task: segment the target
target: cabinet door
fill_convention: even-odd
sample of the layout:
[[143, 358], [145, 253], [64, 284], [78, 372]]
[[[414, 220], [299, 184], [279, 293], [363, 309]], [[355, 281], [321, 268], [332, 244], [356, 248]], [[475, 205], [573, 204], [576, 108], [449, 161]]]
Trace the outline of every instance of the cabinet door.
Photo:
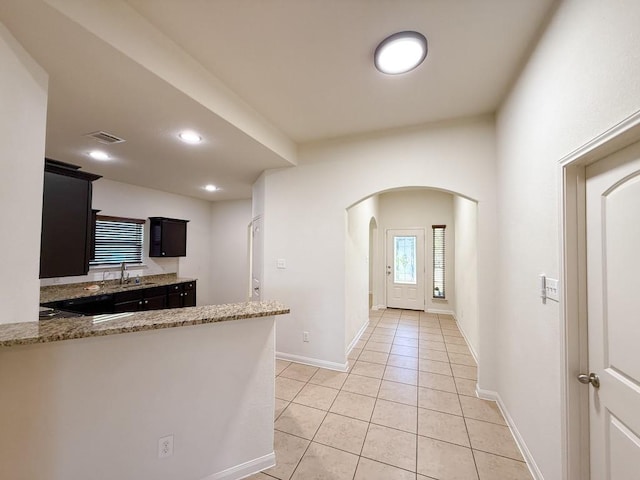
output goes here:
[[183, 306], [186, 307], [191, 307], [196, 305], [196, 301], [195, 290], [188, 290], [183, 293]]
[[162, 295], [160, 296], [146, 297], [143, 301], [143, 310], [154, 310], [163, 309], [166, 307], [167, 299], [166, 295]]
[[138, 311], [142, 309], [143, 303], [142, 299], [135, 299], [137, 300], [132, 300], [118, 303], [114, 304], [114, 313], [131, 312]]
[[85, 275], [88, 271], [89, 266], [90, 246], [88, 241], [91, 233], [88, 229], [90, 224], [91, 183], [85, 180], [49, 172], [45, 172], [44, 182], [41, 242], [40, 278], [46, 278], [76, 275]]
[[186, 231], [187, 223], [182, 221], [164, 220], [162, 226], [162, 255], [171, 257], [186, 256]]
[[180, 291], [173, 291], [167, 295], [167, 303], [166, 308], [178, 308], [182, 306], [182, 292]]

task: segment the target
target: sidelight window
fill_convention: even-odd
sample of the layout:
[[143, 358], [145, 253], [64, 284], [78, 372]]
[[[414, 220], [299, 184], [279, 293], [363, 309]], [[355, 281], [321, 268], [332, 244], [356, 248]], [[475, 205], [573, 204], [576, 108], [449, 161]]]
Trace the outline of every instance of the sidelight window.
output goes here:
[[433, 298], [440, 299], [446, 298], [445, 295], [445, 233], [446, 225], [432, 225], [433, 233]]

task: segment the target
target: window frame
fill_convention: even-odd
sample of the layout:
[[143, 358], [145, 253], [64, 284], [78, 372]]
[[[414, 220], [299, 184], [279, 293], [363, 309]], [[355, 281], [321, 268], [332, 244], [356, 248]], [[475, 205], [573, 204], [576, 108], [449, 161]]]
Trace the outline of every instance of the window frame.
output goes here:
[[[96, 232], [93, 240], [95, 252], [94, 258], [90, 260], [89, 265], [90, 269], [105, 269], [117, 267], [123, 263], [129, 265], [144, 266], [144, 254], [145, 230], [146, 220], [142, 219], [101, 215], [96, 215]], [[111, 223], [135, 225], [135, 238], [128, 243], [129, 248], [137, 249], [133, 260], [123, 256], [111, 261], [106, 261], [98, 260], [101, 248], [107, 248], [99, 237], [99, 233], [98, 222], [105, 223]]]
[[[435, 300], [446, 300], [446, 225], [432, 225], [432, 298]], [[436, 249], [436, 241], [440, 239], [441, 236], [441, 246]], [[436, 295], [436, 291], [441, 292], [441, 295]], [[436, 281], [436, 277], [440, 278], [441, 273], [441, 280]]]

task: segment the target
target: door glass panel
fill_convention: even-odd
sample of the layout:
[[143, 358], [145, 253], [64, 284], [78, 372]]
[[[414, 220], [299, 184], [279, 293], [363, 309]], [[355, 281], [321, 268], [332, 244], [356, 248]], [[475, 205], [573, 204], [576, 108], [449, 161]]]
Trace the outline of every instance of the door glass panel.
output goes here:
[[417, 284], [416, 267], [416, 257], [417, 253], [416, 249], [417, 241], [417, 236], [394, 236], [394, 283], [407, 284]]

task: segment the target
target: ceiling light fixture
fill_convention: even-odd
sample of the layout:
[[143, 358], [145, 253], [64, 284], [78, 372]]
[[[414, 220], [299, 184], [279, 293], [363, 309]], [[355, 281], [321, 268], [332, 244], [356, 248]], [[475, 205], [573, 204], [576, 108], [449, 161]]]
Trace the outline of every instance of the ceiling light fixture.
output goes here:
[[106, 153], [104, 151], [94, 150], [89, 152], [89, 156], [94, 159], [102, 161], [109, 160], [110, 156]]
[[218, 190], [218, 187], [214, 186], [216, 185], [209, 184], [204, 187], [204, 189], [207, 191], [212, 192]]
[[375, 50], [374, 59], [375, 66], [380, 72], [391, 75], [406, 73], [414, 69], [422, 63], [427, 55], [428, 48], [425, 36], [415, 31], [404, 31], [392, 35], [383, 40]]
[[183, 142], [190, 144], [197, 144], [201, 142], [202, 141], [202, 137], [197, 133], [193, 131], [189, 130], [185, 130], [185, 131], [180, 132], [178, 136]]

